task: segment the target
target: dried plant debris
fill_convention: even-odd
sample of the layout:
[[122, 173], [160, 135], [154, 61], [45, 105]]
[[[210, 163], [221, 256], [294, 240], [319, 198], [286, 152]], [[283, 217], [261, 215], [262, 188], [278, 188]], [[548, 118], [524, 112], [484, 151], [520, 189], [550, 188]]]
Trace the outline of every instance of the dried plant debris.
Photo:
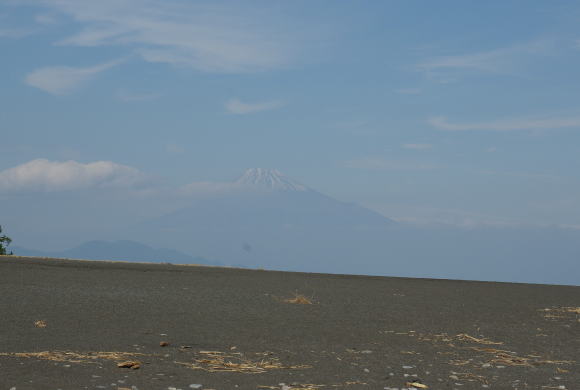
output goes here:
[[325, 384], [320, 384], [300, 383], [294, 382], [290, 384], [280, 383], [279, 385], [275, 386], [262, 385], [258, 386], [258, 389], [288, 390], [316, 390], [326, 388], [343, 388], [347, 386], [360, 385], [368, 385], [368, 383], [360, 381], [347, 381], [343, 383]]
[[263, 389], [284, 390], [317, 390], [322, 388], [326, 386], [327, 385], [321, 384], [306, 384], [308, 383], [302, 384], [295, 383], [288, 385], [282, 384], [278, 386], [274, 386], [260, 385], [259, 384], [258, 389]]
[[490, 348], [483, 348], [471, 347], [471, 349], [493, 355], [494, 357], [488, 362], [496, 365], [517, 366], [535, 366], [545, 364], [563, 365], [566, 364], [574, 364], [576, 361], [566, 360], [553, 360], [541, 359], [541, 357], [537, 355], [518, 356], [515, 352]]
[[[431, 342], [439, 347], [444, 348], [444, 351], [437, 351], [437, 355], [442, 356], [448, 356], [448, 364], [461, 367], [470, 368], [504, 367], [509, 366], [518, 367], [532, 367], [542, 365], [566, 365], [575, 364], [575, 361], [550, 359], [537, 355], [529, 355], [521, 356], [512, 351], [490, 347], [493, 345], [503, 345], [503, 342], [495, 341], [482, 337], [475, 337], [465, 333], [461, 333], [454, 336], [445, 333], [435, 334], [428, 334], [418, 333], [414, 331], [404, 332], [387, 331], [382, 333], [389, 333], [397, 335], [405, 335], [409, 337], [416, 337], [420, 341]], [[480, 352], [480, 354], [473, 355], [473, 351]], [[472, 344], [480, 344], [478, 347]], [[575, 308], [564, 308], [568, 310]], [[409, 353], [407, 352], [401, 351], [401, 353]]]
[[427, 389], [428, 387], [428, 386], [419, 382], [414, 381], [412, 382], [406, 382], [405, 386], [409, 388]]
[[489, 383], [485, 377], [483, 376], [471, 373], [466, 373], [452, 372], [451, 378], [457, 380], [469, 381], [472, 382], [477, 381], [483, 384], [489, 384]]
[[38, 320], [34, 322], [34, 326], [38, 328], [46, 328], [47, 326], [47, 325], [46, 321], [42, 320]]
[[284, 299], [283, 302], [294, 304], [309, 304], [307, 305], [313, 304], [313, 302], [312, 298], [309, 298], [303, 295], [296, 292], [295, 292], [293, 298]]
[[217, 351], [199, 351], [194, 359], [192, 363], [184, 362], [174, 362], [177, 364], [186, 366], [192, 369], [199, 369], [210, 372], [235, 372], [253, 374], [266, 372], [270, 370], [287, 369], [304, 369], [313, 367], [308, 365], [301, 365], [287, 366], [280, 363], [278, 358], [272, 357], [265, 359], [253, 360], [246, 358], [243, 354], [238, 352], [232, 353], [228, 353]]
[[125, 361], [117, 364], [117, 367], [120, 368], [124, 368], [139, 369], [141, 365], [142, 364], [138, 361]]
[[580, 307], [554, 307], [552, 308], [539, 309], [538, 311], [544, 312], [544, 318], [552, 320], [561, 319], [577, 319], [578, 322], [580, 322]]
[[84, 352], [84, 353], [68, 351], [43, 351], [41, 352], [4, 353], [0, 353], [0, 356], [5, 356], [21, 358], [32, 358], [42, 360], [47, 360], [59, 362], [78, 363], [96, 363], [97, 360], [108, 360], [119, 361], [124, 360], [138, 356], [146, 356], [146, 354], [125, 352]]
[[477, 338], [464, 333], [455, 336], [455, 339], [463, 341], [473, 342], [481, 344], [494, 345], [500, 345], [504, 343], [502, 342], [496, 342], [483, 338]]

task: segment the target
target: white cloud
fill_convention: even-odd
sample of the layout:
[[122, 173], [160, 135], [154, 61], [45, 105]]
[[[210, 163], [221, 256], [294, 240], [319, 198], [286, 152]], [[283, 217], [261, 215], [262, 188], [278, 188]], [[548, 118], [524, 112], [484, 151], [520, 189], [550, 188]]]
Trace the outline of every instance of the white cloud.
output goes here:
[[109, 161], [99, 161], [85, 164], [70, 160], [65, 162], [51, 161], [44, 159], [37, 159], [0, 172], [0, 191], [4, 192], [39, 191], [58, 191], [90, 188], [95, 187], [116, 187], [127, 188], [142, 185], [146, 180], [145, 174], [134, 168]]
[[245, 103], [237, 99], [232, 99], [225, 103], [226, 109], [231, 113], [240, 115], [269, 110], [275, 109], [280, 107], [284, 104], [278, 101], [274, 101], [255, 103]]
[[211, 3], [203, 5], [198, 2], [188, 2], [168, 0], [102, 0], [90, 2], [74, 0], [42, 0], [43, 4], [52, 10], [69, 16], [83, 26], [81, 31], [60, 41], [58, 44], [90, 47], [95, 46], [124, 46], [137, 53], [146, 61], [191, 67], [202, 71], [231, 73], [248, 72], [279, 68], [287, 66], [297, 50], [302, 50], [308, 34], [288, 26], [283, 16], [276, 17], [274, 7], [262, 7], [253, 11], [246, 7], [231, 3], [227, 6]]
[[346, 161], [344, 165], [348, 168], [371, 170], [402, 171], [410, 170], [414, 171], [419, 170], [430, 170], [438, 168], [435, 165], [415, 162], [393, 161], [378, 157], [367, 157], [363, 158]]
[[475, 130], [490, 131], [504, 131], [527, 130], [536, 130], [580, 127], [580, 115], [575, 117], [545, 118], [530, 118], [508, 119], [485, 122], [457, 123], [452, 123], [448, 122], [446, 117], [434, 117], [429, 119], [428, 123], [440, 130], [455, 131], [471, 131]]
[[402, 147], [406, 149], [421, 150], [430, 149], [434, 146], [431, 144], [403, 144]]
[[82, 68], [65, 66], [57, 66], [41, 68], [34, 71], [26, 76], [25, 81], [28, 85], [35, 87], [54, 95], [64, 95], [72, 92], [95, 77], [98, 74], [122, 62], [118, 60], [94, 66]]

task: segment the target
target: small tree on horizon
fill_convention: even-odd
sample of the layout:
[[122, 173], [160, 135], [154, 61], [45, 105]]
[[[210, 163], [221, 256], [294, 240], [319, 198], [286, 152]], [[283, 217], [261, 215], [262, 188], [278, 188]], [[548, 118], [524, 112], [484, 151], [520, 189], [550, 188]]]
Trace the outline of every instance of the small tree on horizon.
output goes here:
[[[5, 235], [0, 235], [0, 255], [7, 255], [7, 254], [11, 255], [13, 254], [12, 252], [8, 253], [6, 251], [8, 246], [12, 241], [12, 239]], [[0, 233], [2, 233], [2, 228], [0, 225]]]

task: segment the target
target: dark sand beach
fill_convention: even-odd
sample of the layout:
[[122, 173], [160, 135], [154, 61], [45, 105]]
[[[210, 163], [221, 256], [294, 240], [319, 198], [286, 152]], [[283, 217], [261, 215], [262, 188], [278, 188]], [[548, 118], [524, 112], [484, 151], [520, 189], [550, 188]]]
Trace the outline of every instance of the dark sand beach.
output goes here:
[[[282, 272], [214, 267], [26, 258], [1, 256], [0, 267], [0, 390], [51, 389], [213, 389], [217, 390], [246, 389], [470, 389], [580, 389], [580, 287]], [[302, 294], [311, 304], [296, 303]], [[134, 368], [117, 366], [122, 362]]]

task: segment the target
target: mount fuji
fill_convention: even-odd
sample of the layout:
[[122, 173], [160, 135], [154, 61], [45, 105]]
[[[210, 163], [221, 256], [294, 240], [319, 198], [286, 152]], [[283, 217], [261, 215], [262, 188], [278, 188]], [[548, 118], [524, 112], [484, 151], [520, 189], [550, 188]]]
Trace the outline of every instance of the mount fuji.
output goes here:
[[160, 217], [153, 218], [131, 229], [132, 235], [128, 238], [139, 241], [148, 232], [155, 231], [156, 243], [188, 253], [195, 253], [205, 257], [217, 259], [223, 263], [282, 269], [325, 269], [325, 263], [351, 259], [360, 255], [361, 237], [365, 242], [371, 235], [381, 235], [397, 226], [396, 222], [378, 213], [353, 203], [342, 202], [314, 190], [272, 169], [253, 168], [248, 170], [237, 180], [227, 184], [223, 190], [202, 196], [194, 196], [186, 207]]
[[[254, 168], [246, 171], [238, 180], [216, 186], [217, 190], [192, 194], [187, 205], [175, 211], [133, 226], [117, 238], [148, 242], [154, 237], [156, 245], [216, 260], [224, 264], [271, 269], [296, 271], [356, 274], [548, 283], [556, 280], [560, 283], [578, 283], [580, 246], [580, 232], [555, 228], [501, 228], [483, 227], [468, 229], [449, 227], [422, 227], [396, 222], [378, 213], [358, 205], [334, 199], [288, 177], [276, 170]], [[546, 259], [551, 259], [551, 266], [546, 268]]]

